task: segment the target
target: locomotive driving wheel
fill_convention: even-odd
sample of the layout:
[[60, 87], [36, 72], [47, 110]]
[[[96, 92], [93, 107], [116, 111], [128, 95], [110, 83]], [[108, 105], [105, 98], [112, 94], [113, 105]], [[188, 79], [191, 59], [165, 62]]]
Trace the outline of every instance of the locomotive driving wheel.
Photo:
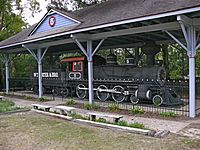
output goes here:
[[62, 90], [62, 95], [65, 99], [69, 94], [69, 90], [70, 89], [66, 88]]
[[139, 98], [136, 97], [135, 94], [132, 94], [130, 97], [130, 99], [131, 103], [135, 105], [136, 104], [139, 102]]
[[126, 96], [125, 97], [124, 91], [125, 91], [123, 87], [119, 85], [118, 85], [113, 88], [112, 97], [114, 100], [114, 101], [119, 102], [120, 102], [124, 101]]
[[80, 84], [76, 87], [76, 95], [80, 98], [85, 98], [86, 96], [87, 91], [86, 93], [87, 88], [84, 86], [86, 85]]
[[155, 95], [152, 100], [154, 104], [154, 105], [159, 106], [163, 103], [163, 98], [159, 95]]
[[96, 93], [97, 98], [102, 101], [106, 101], [108, 99], [109, 95], [107, 86], [103, 85], [99, 85], [101, 86], [98, 86]]

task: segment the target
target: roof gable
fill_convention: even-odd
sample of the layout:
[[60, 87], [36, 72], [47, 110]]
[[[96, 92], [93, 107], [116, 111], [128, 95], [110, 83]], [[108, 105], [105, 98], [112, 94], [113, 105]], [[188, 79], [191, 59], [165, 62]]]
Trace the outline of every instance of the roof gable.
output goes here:
[[46, 32], [58, 29], [58, 28], [67, 27], [79, 24], [80, 23], [79, 21], [68, 16], [59, 12], [54, 10], [50, 10], [41, 20], [32, 31], [30, 34], [30, 36], [38, 33]]

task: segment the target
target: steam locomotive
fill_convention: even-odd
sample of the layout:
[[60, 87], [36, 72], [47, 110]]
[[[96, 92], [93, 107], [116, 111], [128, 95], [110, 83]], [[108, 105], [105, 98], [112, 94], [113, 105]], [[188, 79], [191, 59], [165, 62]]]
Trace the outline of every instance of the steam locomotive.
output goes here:
[[[129, 101], [136, 104], [142, 101], [150, 102], [157, 106], [164, 105], [180, 105], [184, 103], [182, 101], [175, 92], [166, 86], [165, 87], [166, 76], [166, 72], [164, 67], [153, 65], [139, 67], [131, 63], [133, 59], [126, 59], [126, 65], [118, 65], [116, 57], [114, 54], [109, 54], [106, 59], [97, 55], [93, 58], [94, 84], [94, 88], [95, 98], [98, 98], [100, 101], [113, 100], [117, 102]], [[61, 95], [65, 97], [71, 94], [71, 96], [75, 95], [79, 98], [84, 99], [88, 94], [87, 65], [87, 61], [85, 57], [81, 56], [79, 57], [75, 57], [65, 58], [61, 60], [62, 68], [54, 70], [44, 70], [42, 74], [43, 78], [43, 91], [47, 92], [52, 90], [56, 95]], [[34, 71], [32, 77], [33, 88], [36, 93], [38, 89], [38, 79], [37, 81], [38, 73]]]

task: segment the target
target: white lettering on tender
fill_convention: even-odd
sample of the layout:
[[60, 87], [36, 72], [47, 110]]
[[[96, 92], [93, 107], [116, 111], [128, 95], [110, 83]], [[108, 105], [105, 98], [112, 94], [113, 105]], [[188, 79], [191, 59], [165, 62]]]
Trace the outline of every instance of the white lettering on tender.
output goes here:
[[[43, 72], [42, 75], [42, 77], [49, 78], [47, 77], [52, 78], [58, 78], [59, 77], [59, 73], [57, 72]], [[33, 77], [38, 77], [38, 73], [33, 73]]]

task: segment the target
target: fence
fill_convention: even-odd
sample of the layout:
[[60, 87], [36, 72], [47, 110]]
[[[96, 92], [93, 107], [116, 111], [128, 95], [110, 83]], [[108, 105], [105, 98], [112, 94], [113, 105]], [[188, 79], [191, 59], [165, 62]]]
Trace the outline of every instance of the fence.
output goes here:
[[[164, 86], [168, 88], [166, 89], [171, 89], [171, 91], [174, 91], [183, 102], [183, 104], [177, 105], [167, 105], [155, 106], [150, 99], [149, 101], [146, 100], [134, 105], [129, 101], [129, 98], [125, 101], [121, 103], [116, 103], [115, 101], [111, 100], [111, 98], [106, 101], [101, 101], [96, 98], [96, 95], [94, 101], [99, 105], [105, 107], [107, 107], [113, 104], [115, 104], [119, 106], [119, 108], [129, 110], [136, 106], [148, 112], [158, 112], [156, 113], [165, 112], [173, 112], [180, 115], [184, 115], [188, 116], [189, 112], [189, 84], [188, 80], [167, 80], [164, 84]], [[29, 89], [29, 91], [32, 87], [32, 82], [34, 81], [29, 78], [10, 78], [10, 84], [11, 89], [15, 90], [19, 90]], [[200, 112], [200, 80], [196, 78], [196, 113], [199, 114]], [[62, 82], [61, 87], [62, 88], [64, 89], [67, 83], [68, 82], [63, 83], [63, 80], [57, 80], [58, 84]], [[72, 95], [70, 92], [70, 96], [76, 96], [74, 90]], [[104, 84], [108, 83], [109, 82], [104, 80]], [[61, 95], [64, 99], [65, 97], [62, 93]], [[85, 98], [84, 101], [87, 101], [87, 98]], [[43, 81], [44, 83], [48, 81]], [[87, 83], [87, 81], [84, 82]], [[52, 85], [55, 86], [55, 85], [56, 84]], [[100, 79], [99, 82], [101, 81]], [[130, 84], [132, 83], [131, 81]], [[57, 88], [56, 86], [55, 89]]]

